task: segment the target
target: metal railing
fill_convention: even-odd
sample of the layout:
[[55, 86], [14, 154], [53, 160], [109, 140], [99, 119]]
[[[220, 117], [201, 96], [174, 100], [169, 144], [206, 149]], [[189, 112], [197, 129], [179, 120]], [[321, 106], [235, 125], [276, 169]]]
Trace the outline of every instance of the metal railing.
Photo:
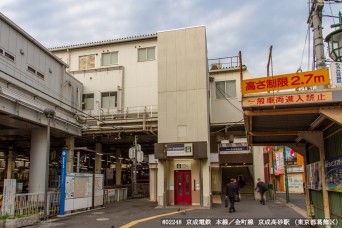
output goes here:
[[237, 56], [231, 56], [233, 57], [228, 57], [212, 59], [208, 59], [208, 62], [209, 70], [215, 70], [232, 68], [236, 68], [240, 66], [239, 59], [239, 57]]
[[[15, 196], [14, 213], [14, 217], [20, 217], [39, 213], [41, 219], [42, 218], [45, 204], [44, 201], [44, 193], [25, 193], [23, 194], [16, 194]], [[59, 210], [59, 201], [60, 193], [55, 191], [51, 192], [48, 192], [48, 216], [54, 216], [58, 214]], [[2, 213], [1, 206], [0, 208], [0, 214]]]
[[[21, 216], [33, 214], [38, 213], [42, 216], [42, 213], [44, 209], [45, 204], [44, 201], [44, 193], [26, 193], [24, 194], [16, 194], [15, 197], [15, 216]], [[59, 198], [60, 194], [61, 193], [53, 191], [55, 192], [48, 192], [48, 207], [47, 212], [48, 216], [53, 216], [58, 214], [59, 210]]]
[[105, 189], [104, 192], [104, 202], [103, 200], [104, 205], [112, 204], [116, 202], [122, 201], [127, 199], [127, 188], [117, 188], [115, 189]]

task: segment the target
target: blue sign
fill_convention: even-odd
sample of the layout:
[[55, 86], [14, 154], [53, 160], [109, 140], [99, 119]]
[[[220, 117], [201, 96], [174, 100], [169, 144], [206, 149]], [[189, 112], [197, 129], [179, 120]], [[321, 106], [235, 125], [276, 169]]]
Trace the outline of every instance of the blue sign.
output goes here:
[[62, 151], [62, 156], [61, 173], [60, 190], [60, 200], [59, 215], [64, 215], [65, 209], [65, 192], [66, 174], [66, 166], [67, 160], [66, 162], [67, 155], [67, 151], [68, 150], [64, 149]]

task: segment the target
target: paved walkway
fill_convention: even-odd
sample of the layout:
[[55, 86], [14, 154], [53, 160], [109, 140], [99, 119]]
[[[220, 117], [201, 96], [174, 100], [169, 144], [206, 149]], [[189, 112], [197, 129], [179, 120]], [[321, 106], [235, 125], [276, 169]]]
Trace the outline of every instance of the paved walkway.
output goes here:
[[[183, 228], [187, 222], [201, 221], [210, 222], [212, 227], [218, 227], [227, 226], [220, 223], [226, 221], [235, 223], [237, 219], [252, 220], [256, 226], [260, 219], [290, 219], [288, 218], [299, 219], [304, 217], [302, 215], [278, 200], [274, 201], [270, 200], [266, 202], [266, 205], [262, 205], [258, 202], [254, 200], [252, 196], [243, 196], [241, 201], [236, 203], [236, 212], [230, 214], [223, 204], [214, 204], [213, 209], [206, 209], [198, 207], [178, 207], [178, 206], [163, 208], [158, 208], [156, 204], [145, 199], [135, 199], [123, 201], [107, 207], [68, 216], [57, 218], [41, 224], [32, 227], [75, 227], [90, 228], [135, 227], [147, 227], [151, 228], [158, 227], [176, 227], [176, 225], [162, 225], [162, 222], [182, 221]], [[255, 226], [239, 226], [242, 227], [257, 227]], [[270, 227], [283, 227], [281, 226], [267, 226]], [[196, 227], [201, 225], [192, 225]], [[219, 220], [220, 224], [216, 225]]]

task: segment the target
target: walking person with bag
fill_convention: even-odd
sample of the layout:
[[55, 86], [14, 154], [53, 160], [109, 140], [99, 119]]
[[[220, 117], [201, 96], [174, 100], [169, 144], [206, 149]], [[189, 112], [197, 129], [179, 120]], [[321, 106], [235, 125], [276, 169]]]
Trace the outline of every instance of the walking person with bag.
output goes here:
[[263, 181], [262, 182], [260, 178], [256, 179], [258, 180], [258, 182], [255, 189], [256, 190], [260, 193], [260, 204], [266, 205], [265, 204], [264, 193], [268, 190], [266, 185]]
[[229, 213], [236, 212], [234, 204], [235, 204], [235, 199], [237, 192], [237, 187], [234, 181], [234, 179], [231, 179], [229, 184], [226, 185], [226, 201], [229, 197], [230, 206], [229, 209]]

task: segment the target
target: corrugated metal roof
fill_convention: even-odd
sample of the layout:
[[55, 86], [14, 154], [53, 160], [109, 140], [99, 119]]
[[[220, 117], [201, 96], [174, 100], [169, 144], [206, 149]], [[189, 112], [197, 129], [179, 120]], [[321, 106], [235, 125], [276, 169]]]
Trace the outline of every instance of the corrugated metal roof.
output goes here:
[[99, 41], [85, 43], [81, 44], [77, 44], [65, 46], [56, 47], [50, 48], [50, 50], [55, 51], [63, 50], [68, 49], [72, 49], [83, 48], [91, 46], [98, 46], [116, 43], [120, 43], [127, 42], [142, 40], [151, 39], [157, 38], [157, 33], [155, 33], [153, 34], [141, 35], [115, 39]]

